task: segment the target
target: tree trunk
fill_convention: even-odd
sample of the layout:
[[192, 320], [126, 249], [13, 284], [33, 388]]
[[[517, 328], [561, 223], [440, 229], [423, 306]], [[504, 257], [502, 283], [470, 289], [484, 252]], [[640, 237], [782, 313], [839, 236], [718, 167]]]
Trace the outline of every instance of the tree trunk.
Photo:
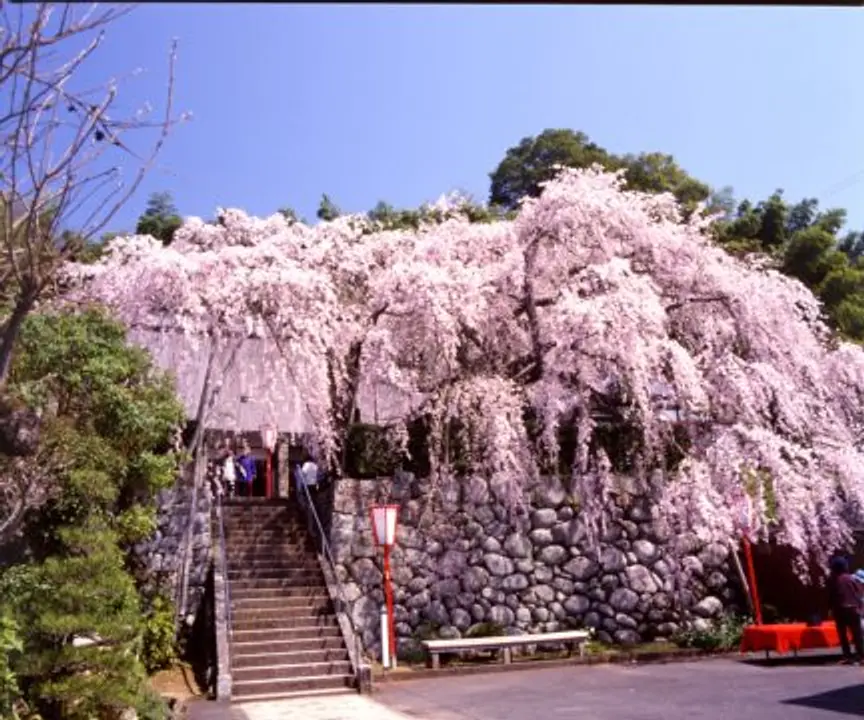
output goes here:
[[332, 356], [328, 361], [328, 376], [330, 388], [331, 416], [334, 432], [337, 442], [336, 455], [331, 464], [331, 474], [336, 478], [341, 477], [345, 470], [347, 460], [348, 436], [353, 420], [360, 380], [360, 369], [363, 345], [363, 341], [355, 341], [349, 348], [346, 359], [346, 383], [341, 393], [339, 380], [336, 375], [336, 364]]
[[537, 382], [544, 374], [544, 351], [542, 342], [540, 324], [533, 280], [539, 247], [539, 236], [530, 242], [524, 253], [523, 302], [528, 320], [528, 326], [532, 349], [532, 356], [533, 362], [526, 371], [527, 376], [526, 380], [530, 383]]
[[17, 343], [23, 323], [35, 304], [36, 297], [35, 293], [25, 292], [19, 296], [13, 309], [3, 328], [0, 338], [0, 387], [5, 386], [11, 368], [13, 352]]

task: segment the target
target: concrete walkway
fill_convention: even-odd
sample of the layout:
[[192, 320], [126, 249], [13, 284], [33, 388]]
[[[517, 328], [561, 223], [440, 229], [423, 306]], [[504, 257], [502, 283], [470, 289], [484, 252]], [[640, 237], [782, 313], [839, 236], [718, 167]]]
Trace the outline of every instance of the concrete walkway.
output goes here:
[[389, 708], [368, 697], [353, 693], [304, 698], [225, 705], [213, 702], [200, 701], [189, 705], [188, 720], [417, 720], [417, 715], [410, 716]]

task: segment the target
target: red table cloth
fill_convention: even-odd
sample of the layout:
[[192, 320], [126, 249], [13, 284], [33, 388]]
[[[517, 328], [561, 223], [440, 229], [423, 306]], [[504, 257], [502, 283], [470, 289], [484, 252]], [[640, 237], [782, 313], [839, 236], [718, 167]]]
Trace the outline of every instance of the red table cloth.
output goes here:
[[779, 653], [809, 649], [829, 648], [840, 647], [839, 637], [833, 622], [825, 622], [818, 626], [810, 627], [803, 623], [798, 624], [754, 625], [745, 627], [742, 638], [741, 647], [741, 652], [748, 652], [769, 651]]

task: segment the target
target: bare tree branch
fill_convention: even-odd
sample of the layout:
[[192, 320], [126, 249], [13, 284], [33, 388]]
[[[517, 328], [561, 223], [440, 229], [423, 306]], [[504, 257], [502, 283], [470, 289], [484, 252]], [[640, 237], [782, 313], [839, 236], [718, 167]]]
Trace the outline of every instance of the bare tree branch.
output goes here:
[[[177, 42], [172, 42], [169, 52], [168, 79], [162, 115], [148, 120], [149, 106], [124, 115], [117, 112], [118, 83], [114, 78], [95, 88], [79, 88], [80, 70], [96, 55], [110, 27], [135, 7], [43, 3], [15, 8], [0, 0], [0, 301], [11, 306], [0, 332], [0, 387], [5, 383], [21, 323], [53, 282], [59, 267], [84, 245], [99, 236], [136, 191], [154, 164], [172, 128], [187, 116], [174, 117], [174, 94]], [[137, 139], [144, 137], [145, 149], [135, 147]]]

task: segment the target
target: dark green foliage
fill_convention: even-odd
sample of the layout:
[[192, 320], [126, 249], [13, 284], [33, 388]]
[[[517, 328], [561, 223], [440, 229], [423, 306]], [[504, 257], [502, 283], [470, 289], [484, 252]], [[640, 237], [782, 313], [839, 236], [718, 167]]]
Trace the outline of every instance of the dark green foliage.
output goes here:
[[150, 673], [169, 667], [176, 658], [175, 632], [174, 621], [174, 607], [170, 600], [157, 593], [149, 603], [149, 608], [144, 617], [144, 630], [142, 642], [142, 660], [146, 669]]
[[614, 169], [617, 164], [625, 169], [626, 188], [651, 193], [670, 193], [674, 195], [685, 210], [694, 210], [697, 204], [707, 200], [710, 194], [709, 186], [693, 178], [680, 167], [671, 155], [656, 152], [633, 155], [626, 155], [619, 159], [613, 159], [610, 163], [610, 169]]
[[289, 207], [283, 207], [285, 208], [280, 208], [277, 212], [283, 216], [289, 223], [296, 223], [300, 221], [294, 209]]
[[170, 245], [176, 231], [183, 223], [183, 219], [179, 215], [170, 193], [162, 192], [153, 194], [149, 197], [145, 211], [138, 220], [135, 233], [143, 235], [149, 235], [160, 240], [165, 245]]
[[389, 477], [401, 466], [403, 458], [390, 440], [387, 428], [366, 424], [357, 423], [349, 427], [346, 448], [346, 465], [343, 473], [348, 477], [359, 478]]
[[[10, 378], [10, 392], [45, 413], [40, 452], [56, 469], [56, 489], [51, 499], [28, 519], [23, 540], [32, 562], [7, 568], [0, 578], [0, 608], [20, 626], [24, 652], [10, 663], [29, 704], [47, 718], [113, 718], [126, 708], [136, 708], [140, 717], [162, 718], [165, 709], [147, 688], [146, 669], [166, 664], [173, 650], [173, 614], [163, 601], [142, 604], [134, 576], [129, 572], [127, 550], [153, 532], [155, 525], [155, 493], [173, 483], [178, 459], [167, 453], [169, 440], [184, 414], [168, 377], [156, 371], [144, 351], [126, 345], [123, 328], [96, 311], [79, 314], [32, 315], [26, 322]], [[167, 637], [166, 616], [171, 616], [171, 638]], [[93, 640], [92, 644], [72, 645], [74, 640]]]
[[6, 610], [0, 617], [0, 718], [8, 718], [13, 716], [15, 703], [20, 696], [20, 690], [17, 676], [12, 667], [19, 661], [24, 646], [21, 638], [19, 625]]
[[[140, 608], [134, 581], [124, 568], [124, 556], [118, 545], [116, 535], [103, 523], [93, 518], [84, 525], [57, 529], [57, 535], [65, 549], [31, 569], [27, 583], [19, 586], [17, 595], [9, 599], [24, 630], [24, 652], [18, 664], [18, 675], [30, 698], [38, 705], [43, 715], [85, 719], [115, 716], [125, 708], [137, 706], [146, 678], [144, 668], [138, 660], [141, 629]], [[93, 641], [89, 645], [74, 647], [73, 638]]]
[[845, 222], [846, 212], [841, 209], [830, 209], [820, 212], [816, 199], [805, 199], [794, 205], [787, 205], [779, 189], [767, 200], [755, 206], [746, 201], [739, 204], [736, 213], [715, 225], [716, 239], [733, 253], [764, 253], [776, 258], [780, 268], [784, 273], [801, 281], [823, 302], [826, 321], [844, 337], [856, 341], [864, 341], [864, 270], [858, 265], [860, 234], [851, 232], [843, 238], [837, 237]]
[[319, 219], [326, 222], [332, 221], [339, 217], [342, 214], [340, 209], [333, 202], [327, 194], [323, 194], [316, 214]]
[[618, 169], [611, 155], [604, 149], [589, 140], [587, 135], [567, 129], [546, 129], [538, 136], [524, 138], [515, 146], [508, 149], [502, 161], [490, 175], [491, 181], [489, 203], [510, 210], [515, 209], [523, 197], [538, 197], [541, 190], [541, 184], [552, 179], [558, 172], [555, 166], [585, 168], [597, 163], [611, 169]]
[[710, 196], [710, 187], [687, 174], [670, 155], [655, 152], [617, 156], [591, 141], [584, 133], [566, 129], [547, 129], [537, 136], [522, 139], [519, 144], [507, 150], [504, 158], [490, 175], [490, 205], [499, 206], [507, 210], [514, 210], [523, 197], [537, 197], [541, 189], [541, 184], [553, 178], [559, 172], [555, 167], [585, 168], [598, 164], [610, 171], [625, 169], [626, 188], [653, 193], [668, 192], [674, 194], [685, 209], [691, 209]]

